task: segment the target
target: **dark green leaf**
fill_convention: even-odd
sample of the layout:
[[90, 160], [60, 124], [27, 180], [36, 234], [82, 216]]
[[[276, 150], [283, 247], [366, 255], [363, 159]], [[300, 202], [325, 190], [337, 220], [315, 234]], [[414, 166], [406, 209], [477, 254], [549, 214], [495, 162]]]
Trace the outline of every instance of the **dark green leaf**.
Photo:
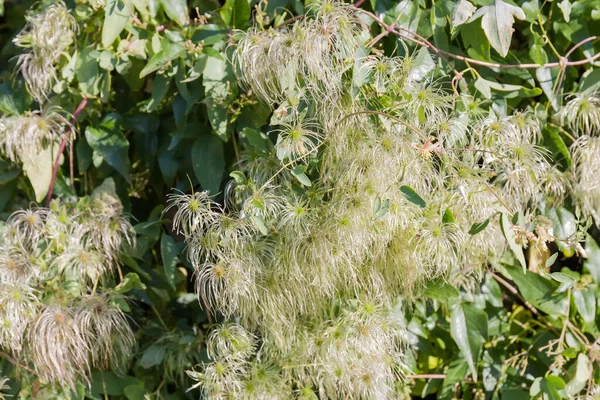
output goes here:
[[170, 19], [176, 22], [181, 28], [188, 22], [189, 16], [188, 18], [187, 1], [185, 0], [159, 0], [162, 5], [165, 12]]
[[546, 126], [543, 132], [545, 145], [552, 151], [553, 157], [556, 161], [560, 163], [566, 170], [571, 164], [571, 158], [570, 153], [564, 141], [561, 136], [559, 129], [555, 127], [550, 126]]
[[144, 388], [143, 386], [134, 385], [130, 385], [125, 387], [124, 386], [123, 392], [127, 400], [144, 400], [147, 392]]
[[230, 173], [230, 177], [232, 177], [236, 183], [236, 184], [240, 185], [244, 185], [247, 183], [247, 179], [243, 172], [239, 171], [234, 171]]
[[472, 225], [468, 233], [471, 235], [475, 235], [479, 233], [485, 229], [488, 225], [490, 220], [489, 219], [489, 218], [483, 221], [484, 222], [475, 223]]
[[165, 275], [168, 283], [174, 290], [175, 286], [175, 274], [177, 270], [178, 256], [179, 251], [178, 247], [173, 238], [169, 235], [163, 232], [161, 239], [161, 255], [164, 268]]
[[118, 115], [110, 113], [106, 116], [98, 127], [89, 126], [86, 128], [85, 135], [89, 146], [93, 149], [95, 154], [101, 157], [111, 166], [116, 170], [129, 182], [130, 180], [130, 164], [128, 152], [129, 147], [129, 143], [125, 137], [120, 131], [118, 124]]
[[588, 256], [584, 264], [584, 268], [589, 272], [593, 279], [597, 284], [600, 284], [600, 248], [596, 242], [592, 237], [588, 235], [586, 240], [585, 249]]
[[249, 2], [246, 0], [226, 0], [225, 5], [221, 8], [220, 13], [221, 16], [225, 22], [227, 24], [234, 28], [242, 28], [247, 25], [250, 18], [250, 11], [251, 13]]
[[417, 205], [422, 208], [426, 207], [426, 202], [410, 187], [405, 185], [400, 188], [401, 192], [406, 199], [412, 203]]
[[488, 323], [487, 314], [483, 311], [471, 305], [464, 303], [456, 303], [451, 309], [451, 332], [454, 339], [466, 360], [473, 378], [477, 381], [477, 369], [478, 361], [482, 346], [487, 341], [488, 329]]
[[592, 290], [585, 288], [587, 289], [575, 289], [573, 292], [573, 296], [574, 300], [577, 310], [585, 322], [589, 324], [594, 323], [596, 314], [596, 298], [595, 294]]
[[173, 43], [164, 37], [161, 41], [161, 50], [157, 53], [149, 60], [147, 64], [140, 73], [140, 78], [142, 78], [153, 72], [158, 70], [164, 67], [171, 61], [185, 54], [185, 50], [180, 43]]
[[223, 150], [223, 143], [216, 135], [203, 135], [196, 140], [191, 150], [191, 155], [194, 172], [203, 189], [210, 191], [211, 194], [216, 194], [219, 190], [225, 169], [225, 162]]
[[556, 315], [565, 315], [567, 308], [567, 299], [565, 293], [556, 293], [559, 285], [558, 284], [532, 272], [526, 272], [521, 269], [512, 267], [507, 269], [510, 275], [517, 286], [522, 296], [530, 303], [537, 308], [549, 314]]
[[166, 349], [164, 346], [156, 345], [150, 345], [144, 352], [140, 360], [140, 364], [143, 368], [147, 369], [160, 364], [163, 360], [165, 355]]
[[123, 281], [113, 290], [118, 293], [124, 294], [134, 289], [146, 289], [146, 287], [141, 281], [137, 273], [128, 273], [123, 277]]

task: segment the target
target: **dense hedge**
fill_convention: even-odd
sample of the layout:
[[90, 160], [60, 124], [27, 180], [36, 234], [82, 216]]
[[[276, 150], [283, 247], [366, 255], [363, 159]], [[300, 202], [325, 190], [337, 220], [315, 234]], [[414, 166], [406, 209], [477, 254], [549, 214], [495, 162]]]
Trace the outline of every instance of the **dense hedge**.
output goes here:
[[0, 237], [0, 398], [180, 399], [187, 398], [450, 398], [600, 398], [600, 39], [600, 6], [596, 0], [568, 1], [450, 0], [426, 1], [358, 0], [354, 4], [306, 0], [128, 0], [22, 1], [0, 0], [0, 211], [3, 222]]

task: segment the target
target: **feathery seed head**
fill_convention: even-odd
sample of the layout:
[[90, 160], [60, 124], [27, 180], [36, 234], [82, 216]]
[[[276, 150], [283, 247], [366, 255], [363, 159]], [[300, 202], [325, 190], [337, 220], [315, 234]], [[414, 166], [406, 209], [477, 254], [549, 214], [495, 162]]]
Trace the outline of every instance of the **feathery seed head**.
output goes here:
[[56, 79], [55, 65], [61, 56], [75, 40], [75, 33], [77, 29], [76, 22], [63, 1], [59, 0], [45, 7], [39, 12], [27, 17], [27, 24], [15, 38], [14, 43], [18, 46], [28, 50], [19, 57], [18, 66], [26, 82], [27, 88], [32, 95], [39, 103], [43, 103], [50, 91]]
[[567, 97], [567, 102], [563, 107], [559, 115], [562, 123], [568, 125], [572, 132], [577, 136], [581, 135], [596, 136], [600, 135], [600, 97], [597, 92], [585, 92], [581, 93], [576, 93], [572, 94]]

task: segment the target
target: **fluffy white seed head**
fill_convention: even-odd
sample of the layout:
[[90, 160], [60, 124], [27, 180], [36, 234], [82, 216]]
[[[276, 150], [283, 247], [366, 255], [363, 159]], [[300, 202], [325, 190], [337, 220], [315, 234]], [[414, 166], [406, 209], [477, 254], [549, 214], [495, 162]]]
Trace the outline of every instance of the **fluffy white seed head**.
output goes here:
[[34, 14], [27, 17], [27, 24], [19, 34], [15, 37], [14, 42], [17, 46], [24, 48], [26, 52], [19, 56], [18, 67], [25, 79], [27, 88], [32, 95], [39, 103], [43, 103], [47, 97], [56, 79], [55, 65], [61, 57], [75, 40], [77, 26], [74, 18], [70, 13], [63, 1], [56, 1]]

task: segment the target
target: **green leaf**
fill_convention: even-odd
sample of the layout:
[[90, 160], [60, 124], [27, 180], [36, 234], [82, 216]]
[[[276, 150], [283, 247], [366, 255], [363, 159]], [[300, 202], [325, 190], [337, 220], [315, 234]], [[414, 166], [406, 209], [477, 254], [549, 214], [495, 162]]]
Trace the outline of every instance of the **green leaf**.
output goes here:
[[151, 112], [156, 110], [166, 95], [170, 86], [171, 78], [165, 74], [156, 74], [152, 83], [152, 94], [151, 98], [145, 107], [145, 111]]
[[225, 168], [225, 161], [222, 142], [216, 135], [203, 135], [196, 140], [191, 150], [191, 157], [193, 165], [193, 169], [196, 177], [204, 190], [208, 190], [212, 195], [216, 194], [219, 190]]
[[549, 100], [554, 110], [558, 112], [559, 108], [557, 99], [554, 93], [554, 83], [552, 75], [552, 72], [550, 68], [543, 68], [541, 67], [536, 69], [536, 77], [544, 93]]
[[146, 279], [149, 280], [151, 279], [151, 275], [149, 274], [140, 267], [136, 260], [129, 255], [127, 254], [121, 253], [120, 258], [126, 266], [127, 266], [133, 269], [137, 273]]
[[146, 390], [143, 386], [133, 385], [129, 385], [129, 386], [124, 387], [123, 392], [127, 400], [144, 400], [145, 398], [146, 392], [147, 394]]
[[180, 27], [184, 27], [187, 23], [189, 18], [188, 16], [187, 1], [185, 0], [159, 0], [162, 5], [165, 12], [168, 17], [172, 20], [176, 22]]
[[477, 380], [477, 366], [479, 357], [483, 344], [487, 341], [488, 331], [488, 321], [487, 314], [483, 311], [471, 305], [463, 303], [456, 303], [451, 309], [451, 332], [454, 339], [466, 360], [474, 380]]
[[591, 289], [585, 288], [587, 289], [575, 289], [573, 292], [574, 303], [575, 303], [577, 310], [585, 322], [589, 324], [594, 323], [596, 314], [596, 300], [595, 293]]
[[566, 22], [570, 22], [570, 16], [572, 8], [572, 5], [569, 0], [564, 0], [559, 3], [558, 2], [558, 7], [562, 12], [564, 18]]
[[175, 274], [177, 270], [178, 257], [179, 250], [177, 245], [172, 237], [164, 232], [162, 233], [161, 240], [161, 256], [167, 281], [172, 288], [175, 289]]
[[95, 155], [99, 156], [122, 175], [130, 183], [130, 164], [128, 152], [129, 148], [129, 143], [125, 137], [120, 131], [118, 122], [119, 116], [113, 113], [108, 113], [98, 127], [88, 126], [86, 129], [85, 134], [88, 144], [94, 151]]
[[302, 165], [299, 165], [294, 168], [291, 171], [292, 174], [302, 185], [310, 187], [312, 184], [311, 180], [308, 177], [305, 173], [306, 169], [306, 167]]
[[23, 171], [27, 176], [34, 190], [36, 201], [39, 202], [43, 201], [47, 194], [49, 189], [50, 182], [52, 178], [53, 165], [58, 154], [59, 146], [60, 145], [56, 144], [54, 146], [50, 146], [36, 154], [30, 154], [26, 152], [22, 155]]
[[90, 390], [92, 394], [116, 396], [122, 396], [124, 393], [124, 388], [131, 385], [142, 386], [142, 382], [137, 378], [130, 376], [118, 376], [114, 373], [110, 371], [106, 371], [102, 372], [93, 372], [91, 381], [92, 381]]
[[86, 47], [78, 56], [75, 69], [77, 80], [83, 96], [95, 98], [99, 94], [100, 90], [101, 76], [99, 66], [95, 56], [95, 51]]
[[179, 57], [184, 55], [186, 51], [180, 43], [173, 43], [166, 38], [164, 38], [160, 41], [161, 47], [160, 51], [154, 54], [140, 73], [140, 79], [151, 73], [163, 68], [171, 61]]
[[142, 283], [137, 273], [128, 273], [123, 277], [123, 281], [114, 289], [116, 293], [124, 294], [134, 289], [146, 289], [146, 285]]
[[582, 92], [592, 93], [593, 92], [600, 88], [600, 69], [595, 69], [585, 77], [582, 81], [580, 85], [579, 91]]
[[494, 0], [492, 4], [480, 8], [471, 19], [471, 21], [483, 16], [481, 25], [491, 45], [502, 57], [506, 56], [509, 50], [512, 38], [514, 19], [515, 17], [521, 20], [525, 19], [525, 14], [521, 8], [509, 4], [501, 0]]
[[557, 252], [553, 254], [547, 259], [547, 260], [545, 264], [546, 267], [549, 268], [554, 264], [558, 256], [558, 252]]
[[567, 310], [567, 299], [565, 293], [556, 293], [559, 285], [558, 284], [532, 272], [525, 272], [521, 269], [512, 267], [507, 267], [508, 272], [518, 288], [522, 296], [530, 303], [537, 308], [551, 315], [564, 315]]
[[144, 352], [140, 360], [140, 364], [143, 368], [148, 369], [152, 367], [160, 364], [163, 360], [165, 355], [166, 349], [164, 346], [154, 345], [150, 345]]
[[579, 353], [577, 357], [577, 361], [576, 366], [575, 375], [571, 381], [569, 381], [565, 387], [565, 392], [571, 396], [578, 397], [574, 395], [576, 395], [584, 389], [588, 383], [590, 376], [592, 372], [592, 368], [589, 357], [583, 353]]
[[600, 248], [596, 242], [592, 237], [588, 235], [586, 240], [585, 249], [588, 256], [584, 264], [584, 268], [589, 272], [593, 279], [597, 284], [600, 284]]
[[247, 0], [226, 0], [225, 5], [220, 9], [220, 14], [224, 22], [230, 26], [237, 29], [245, 27], [248, 23], [251, 13], [250, 6]]
[[231, 128], [228, 121], [227, 109], [222, 103], [230, 96], [229, 91], [232, 86], [235, 86], [235, 78], [230, 63], [214, 57], [207, 57], [206, 64], [203, 75], [203, 84], [207, 98], [205, 102], [207, 109], [209, 121], [215, 133], [225, 141]]
[[553, 400], [559, 400], [564, 398], [561, 396], [560, 391], [561, 389], [565, 388], [565, 382], [560, 378], [555, 376], [549, 375], [542, 379], [540, 386], [541, 390], [544, 395], [544, 399]]
[[544, 48], [544, 43], [542, 38], [538, 33], [533, 33], [534, 42], [530, 48], [529, 55], [532, 60], [538, 64], [543, 65], [548, 62], [548, 57], [546, 52]]
[[426, 203], [411, 187], [404, 185], [402, 186], [401, 186], [400, 190], [404, 197], [410, 202], [417, 205], [422, 208], [426, 207]]
[[424, 296], [430, 299], [437, 300], [443, 303], [447, 303], [449, 300], [453, 299], [458, 298], [460, 294], [458, 290], [446, 282], [442, 280], [437, 280], [428, 282], [423, 293]]
[[249, 217], [251, 220], [263, 235], [267, 235], [268, 234], [268, 230], [264, 221], [261, 216], [253, 215]]
[[452, 30], [458, 26], [463, 24], [469, 20], [477, 8], [471, 4], [468, 0], [461, 0], [455, 4], [452, 13]]
[[501, 229], [506, 240], [510, 248], [517, 259], [521, 265], [524, 272], [527, 268], [526, 263], [522, 247], [516, 243], [514, 233], [512, 229], [512, 225], [508, 218], [508, 214], [502, 212], [500, 222]]
[[123, 1], [121, 0], [108, 0], [104, 9], [105, 11], [105, 18], [102, 27], [102, 32], [101, 39], [103, 47], [109, 47], [120, 34], [131, 17]]
[[230, 173], [230, 177], [232, 177], [236, 183], [236, 184], [241, 185], [246, 185], [248, 181], [244, 173], [240, 171], [234, 171]]
[[445, 224], [450, 223], [454, 223], [455, 221], [454, 215], [453, 214], [450, 208], [446, 208], [442, 218], [442, 222]]
[[479, 233], [485, 229], [488, 225], [490, 221], [489, 217], [488, 219], [485, 220], [481, 222], [472, 224], [472, 225], [468, 233], [471, 235], [475, 235]]
[[549, 210], [547, 216], [552, 221], [553, 229], [554, 236], [561, 240], [565, 240], [575, 234], [577, 230], [577, 225], [575, 217], [571, 212], [566, 209], [562, 207], [554, 208]]
[[17, 91], [9, 84], [11, 83], [5, 81], [5, 82], [0, 83], [0, 110], [2, 113], [18, 115], [25, 111], [30, 101], [28, 98], [28, 93], [24, 90]]
[[565, 169], [570, 167], [571, 163], [571, 158], [569, 150], [561, 136], [559, 129], [555, 127], [546, 125], [543, 131], [544, 139], [545, 144], [548, 149], [552, 151], [553, 156], [554, 160], [558, 161]]

